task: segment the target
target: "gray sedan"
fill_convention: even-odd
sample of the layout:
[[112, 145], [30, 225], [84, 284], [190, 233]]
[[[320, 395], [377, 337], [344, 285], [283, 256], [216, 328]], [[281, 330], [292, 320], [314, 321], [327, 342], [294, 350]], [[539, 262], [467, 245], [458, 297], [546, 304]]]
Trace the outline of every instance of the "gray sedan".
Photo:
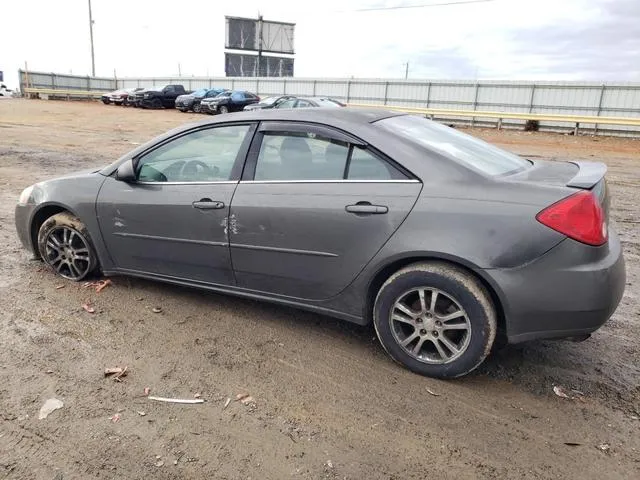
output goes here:
[[538, 338], [587, 337], [610, 317], [621, 299], [626, 279], [619, 238], [608, 226], [608, 194], [603, 163], [529, 161], [453, 129], [422, 118], [390, 111], [318, 108], [243, 112], [177, 128], [134, 150], [105, 168], [38, 183], [24, 190], [16, 208], [16, 226], [21, 241], [59, 275], [76, 282], [99, 270], [105, 275], [131, 275], [299, 307], [361, 324], [373, 323], [381, 343], [392, 358], [419, 374], [445, 378], [462, 376], [480, 365], [497, 341], [514, 343]]

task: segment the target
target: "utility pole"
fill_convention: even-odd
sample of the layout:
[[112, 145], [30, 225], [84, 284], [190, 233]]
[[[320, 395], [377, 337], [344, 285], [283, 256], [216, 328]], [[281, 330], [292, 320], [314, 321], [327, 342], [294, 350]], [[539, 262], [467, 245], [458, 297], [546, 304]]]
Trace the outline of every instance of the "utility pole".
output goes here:
[[89, 16], [89, 28], [90, 34], [91, 52], [92, 74], [93, 77], [95, 77], [95, 64], [94, 49], [93, 28], [92, 9], [91, 4], [91, 0], [88, 0]]
[[408, 79], [409, 65], [409, 61], [408, 61], [402, 65], [406, 66], [405, 67], [405, 80]]
[[178, 77], [181, 77], [181, 65], [182, 64], [178, 63]]
[[263, 17], [259, 13], [258, 20], [258, 31], [259, 29], [258, 36], [258, 61], [257, 76], [260, 77], [262, 76], [262, 60], [263, 38]]

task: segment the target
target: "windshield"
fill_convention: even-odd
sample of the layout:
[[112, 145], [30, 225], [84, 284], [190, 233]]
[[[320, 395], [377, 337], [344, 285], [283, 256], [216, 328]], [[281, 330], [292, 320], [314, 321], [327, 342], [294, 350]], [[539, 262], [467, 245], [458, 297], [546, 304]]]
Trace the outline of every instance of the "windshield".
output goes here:
[[271, 105], [275, 102], [280, 98], [282, 98], [283, 97], [273, 96], [271, 97], [267, 97], [262, 99], [259, 103], [265, 105]]
[[447, 126], [413, 115], [404, 115], [379, 120], [376, 124], [398, 135], [435, 151], [486, 175], [495, 176], [518, 172], [528, 167], [532, 164], [524, 159], [494, 146], [470, 135], [465, 134]]
[[221, 93], [214, 98], [216, 98], [220, 99], [221, 98], [229, 97], [230, 96], [232, 92], [224, 92], [222, 93]]
[[191, 95], [197, 98], [201, 98], [204, 97], [208, 90], [209, 89], [198, 89], [191, 93]]

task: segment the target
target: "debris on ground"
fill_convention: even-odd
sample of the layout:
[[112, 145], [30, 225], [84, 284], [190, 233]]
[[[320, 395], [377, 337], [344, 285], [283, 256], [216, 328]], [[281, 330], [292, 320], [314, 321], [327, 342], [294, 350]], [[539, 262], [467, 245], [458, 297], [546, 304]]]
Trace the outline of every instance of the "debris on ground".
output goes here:
[[249, 397], [249, 394], [247, 393], [236, 394], [236, 401], [241, 401], [246, 398]]
[[148, 387], [145, 387], [144, 390], [144, 396], [149, 396], [149, 395], [151, 391], [152, 390]]
[[55, 398], [51, 398], [46, 400], [39, 412], [38, 418], [41, 420], [47, 418], [49, 414], [56, 410], [61, 408], [64, 406], [63, 402]]
[[438, 397], [436, 396], [441, 396], [441, 394], [436, 393], [432, 391], [428, 388], [426, 388], [426, 390], [430, 395], [434, 396]]
[[155, 313], [161, 313], [163, 311], [161, 307], [157, 306], [158, 307], [153, 307], [152, 312]]
[[49, 369], [44, 372], [47, 374], [53, 374], [54, 372], [54, 370], [50, 369]]
[[91, 314], [95, 313], [95, 309], [88, 303], [86, 303], [82, 305], [82, 308], [87, 312]]
[[123, 367], [123, 368], [119, 367], [105, 368], [104, 373], [105, 377], [112, 375], [114, 375], [113, 377], [115, 381], [121, 381], [121, 378], [127, 375], [127, 366]]
[[244, 405], [247, 405], [255, 402], [254, 398], [251, 396], [247, 396], [240, 400]]
[[573, 442], [564, 442], [564, 445], [571, 446], [579, 446], [583, 445], [581, 443]]
[[226, 409], [229, 405], [231, 403], [231, 399], [232, 398], [228, 397], [225, 402], [223, 409]]
[[103, 289], [112, 284], [112, 282], [109, 278], [104, 280], [95, 281], [91, 281], [83, 283], [82, 287], [85, 288], [94, 288], [97, 293], [100, 293]]
[[110, 419], [113, 423], [117, 423], [120, 419], [121, 417], [119, 413], [117, 413], [110, 417]]
[[611, 447], [609, 443], [602, 443], [597, 446], [598, 449], [608, 454], [611, 448]]
[[137, 414], [140, 416], [146, 416], [146, 412], [142, 411], [137, 411]]
[[65, 288], [65, 285], [59, 285], [54, 288], [57, 290], [59, 290]]
[[161, 460], [160, 460], [155, 463], [156, 468], [157, 467], [161, 467], [164, 466], [164, 462]]
[[578, 390], [574, 389], [570, 389], [570, 391], [559, 385], [555, 385], [553, 388], [554, 393], [561, 398], [565, 398], [571, 400], [577, 400], [584, 401], [584, 393]]
[[201, 394], [199, 393], [195, 393], [194, 396], [194, 398], [199, 399], [197, 398], [201, 398]]
[[149, 399], [152, 400], [168, 403], [192, 404], [199, 404], [204, 403], [204, 399], [198, 398], [200, 399], [188, 399], [172, 398], [153, 396], [148, 396]]

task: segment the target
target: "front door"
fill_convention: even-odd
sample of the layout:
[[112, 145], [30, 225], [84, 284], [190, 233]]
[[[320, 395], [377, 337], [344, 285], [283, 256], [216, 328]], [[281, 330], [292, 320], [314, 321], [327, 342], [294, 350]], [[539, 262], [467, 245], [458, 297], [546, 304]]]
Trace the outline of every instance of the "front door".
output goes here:
[[230, 213], [230, 242], [232, 259], [237, 281], [240, 287], [293, 297], [319, 300], [335, 296], [347, 287], [401, 224], [412, 208], [421, 189], [421, 183], [374, 150], [328, 128], [310, 125], [271, 122], [262, 125], [254, 140], [242, 180], [235, 191]]
[[250, 140], [253, 126], [239, 124], [200, 128], [165, 142], [136, 159], [137, 182], [126, 183], [111, 177], [106, 180], [98, 195], [97, 210], [101, 230], [112, 259], [119, 269], [136, 273], [148, 273], [215, 284], [234, 284], [230, 260], [227, 223], [229, 208]]

